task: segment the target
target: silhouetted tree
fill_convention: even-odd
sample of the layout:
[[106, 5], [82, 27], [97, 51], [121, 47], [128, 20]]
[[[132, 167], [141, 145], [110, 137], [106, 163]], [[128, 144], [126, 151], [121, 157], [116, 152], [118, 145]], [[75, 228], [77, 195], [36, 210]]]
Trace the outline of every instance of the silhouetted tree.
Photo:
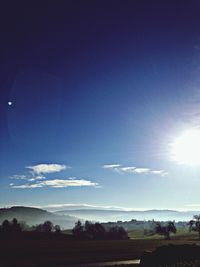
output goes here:
[[33, 226], [33, 230], [35, 230], [37, 232], [43, 232], [43, 224], [41, 224]]
[[48, 232], [46, 233], [52, 232], [53, 228], [53, 223], [50, 221], [46, 221], [42, 224], [36, 225], [35, 227], [35, 231], [40, 232]]
[[94, 228], [95, 229], [94, 234], [94, 239], [104, 239], [106, 235], [106, 231], [102, 224], [99, 223], [95, 223]]
[[85, 222], [84, 227], [80, 221], [78, 221], [72, 231], [73, 235], [79, 238], [84, 238], [97, 240], [106, 239], [128, 239], [128, 235], [126, 231], [125, 231], [123, 227], [116, 226], [109, 228], [108, 233], [105, 228], [102, 224], [98, 223], [94, 223], [87, 221]]
[[117, 239], [115, 240], [120, 239], [124, 240], [128, 239], [128, 234], [123, 227], [115, 226], [113, 227], [111, 227], [108, 232], [108, 238], [111, 239]]
[[95, 233], [95, 228], [94, 224], [88, 221], [86, 221], [85, 224], [84, 229], [85, 227], [85, 236], [90, 239], [94, 239]]
[[53, 229], [53, 223], [50, 221], [45, 221], [43, 225], [44, 232], [51, 232]]
[[1, 229], [3, 233], [7, 233], [11, 232], [11, 224], [8, 220], [4, 220], [2, 224]]
[[61, 233], [61, 229], [59, 225], [55, 225], [54, 228], [56, 233], [59, 234]]
[[106, 230], [105, 229], [100, 223], [95, 223], [95, 224], [88, 221], [86, 221], [85, 224], [85, 235], [87, 238], [94, 239], [104, 239], [105, 237]]
[[75, 224], [74, 229], [73, 227], [72, 232], [74, 236], [79, 238], [83, 237], [83, 235], [84, 229], [80, 220], [78, 220]]
[[9, 234], [17, 234], [21, 232], [22, 230], [21, 226], [18, 222], [16, 218], [14, 218], [10, 223], [8, 220], [4, 220], [0, 228], [1, 229], [1, 233], [6, 234], [6, 235]]
[[200, 215], [194, 215], [193, 220], [190, 220], [188, 224], [189, 225], [189, 229], [190, 231], [194, 231], [198, 232], [199, 240], [200, 238]]
[[19, 224], [16, 218], [13, 218], [11, 226], [13, 234], [14, 233], [20, 233], [22, 230], [20, 223]]
[[170, 239], [170, 233], [176, 233], [176, 228], [174, 224], [174, 222], [167, 222], [169, 223], [165, 226], [162, 226], [159, 222], [157, 223], [156, 224], [155, 229], [155, 233], [161, 235], [163, 235], [167, 241], [168, 240]]

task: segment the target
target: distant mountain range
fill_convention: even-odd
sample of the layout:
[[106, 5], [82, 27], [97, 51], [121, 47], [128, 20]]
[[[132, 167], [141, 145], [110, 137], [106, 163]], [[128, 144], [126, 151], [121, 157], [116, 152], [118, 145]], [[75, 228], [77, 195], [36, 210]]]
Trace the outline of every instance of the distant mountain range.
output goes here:
[[192, 219], [193, 215], [200, 214], [200, 211], [187, 211], [165, 210], [156, 210], [136, 211], [132, 210], [128, 211], [117, 209], [108, 209], [102, 208], [96, 209], [92, 208], [68, 209], [54, 212], [50, 212], [42, 209], [30, 207], [16, 206], [9, 208], [0, 208], [0, 224], [6, 219], [11, 220], [16, 217], [20, 221], [24, 221], [30, 226], [42, 223], [47, 220], [52, 221], [54, 225], [58, 224], [65, 229], [69, 229], [73, 228], [75, 223], [78, 219], [85, 220], [102, 222], [106, 222], [129, 221], [133, 219], [140, 220], [148, 220], [167, 221], [171, 220], [180, 221], [188, 221]]
[[170, 220], [181, 221], [188, 221], [192, 219], [194, 214], [200, 214], [200, 211], [187, 211], [165, 210], [157, 210], [135, 211], [130, 211], [106, 209], [74, 209], [76, 210], [66, 209], [68, 210], [63, 210], [55, 212], [55, 214], [60, 215], [68, 215], [77, 217], [86, 220], [105, 222], [112, 221], [129, 221], [133, 219], [140, 220], [150, 220], [154, 219], [155, 220], [166, 221]]
[[9, 208], [1, 208], [0, 211], [0, 223], [2, 223], [5, 219], [10, 220], [14, 219], [12, 218], [17, 218], [19, 222], [20, 221], [24, 221], [30, 226], [42, 223], [44, 223], [44, 221], [49, 220], [55, 225], [57, 224], [61, 226], [62, 228], [69, 229], [73, 227], [74, 227], [75, 222], [79, 219], [72, 216], [61, 214], [61, 215], [49, 212], [45, 210], [31, 207], [16, 206]]

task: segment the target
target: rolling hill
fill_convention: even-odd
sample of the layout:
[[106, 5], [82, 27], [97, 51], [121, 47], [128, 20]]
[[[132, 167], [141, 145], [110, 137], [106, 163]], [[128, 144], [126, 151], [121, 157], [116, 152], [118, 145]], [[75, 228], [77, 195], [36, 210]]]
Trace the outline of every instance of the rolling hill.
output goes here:
[[69, 229], [73, 227], [75, 223], [78, 219], [72, 216], [68, 215], [61, 215], [49, 212], [45, 210], [37, 208], [29, 207], [17, 206], [13, 206], [15, 207], [7, 208], [1, 208], [0, 211], [0, 223], [2, 223], [5, 219], [9, 220], [13, 220], [12, 219], [17, 217], [18, 221], [22, 221], [26, 222], [30, 226], [42, 223], [47, 220], [49, 220], [54, 223], [52, 224], [57, 224], [61, 226], [62, 228]]

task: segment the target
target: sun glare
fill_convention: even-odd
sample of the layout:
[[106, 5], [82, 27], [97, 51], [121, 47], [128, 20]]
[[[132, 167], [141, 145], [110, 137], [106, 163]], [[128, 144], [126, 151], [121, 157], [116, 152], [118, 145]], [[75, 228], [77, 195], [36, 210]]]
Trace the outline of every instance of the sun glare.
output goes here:
[[172, 144], [172, 159], [178, 163], [181, 164], [196, 165], [200, 165], [200, 130], [195, 129], [192, 129], [185, 131], [177, 138], [176, 138]]

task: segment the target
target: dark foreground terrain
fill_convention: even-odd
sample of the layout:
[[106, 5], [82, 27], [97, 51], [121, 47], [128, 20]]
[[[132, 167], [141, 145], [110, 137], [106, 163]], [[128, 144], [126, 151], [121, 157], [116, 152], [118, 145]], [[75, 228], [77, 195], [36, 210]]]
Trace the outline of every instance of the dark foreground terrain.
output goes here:
[[44, 267], [59, 267], [70, 266], [80, 264], [99, 262], [114, 261], [131, 260], [140, 258], [142, 254], [145, 250], [153, 250], [157, 247], [169, 244], [192, 244], [196, 243], [199, 244], [199, 242], [196, 238], [192, 237], [187, 239], [178, 238], [167, 241], [162, 239], [122, 240], [106, 240], [102, 241], [86, 240], [54, 240], [50, 239], [42, 240], [11, 240], [13, 239], [0, 240], [0, 262], [3, 267]]

